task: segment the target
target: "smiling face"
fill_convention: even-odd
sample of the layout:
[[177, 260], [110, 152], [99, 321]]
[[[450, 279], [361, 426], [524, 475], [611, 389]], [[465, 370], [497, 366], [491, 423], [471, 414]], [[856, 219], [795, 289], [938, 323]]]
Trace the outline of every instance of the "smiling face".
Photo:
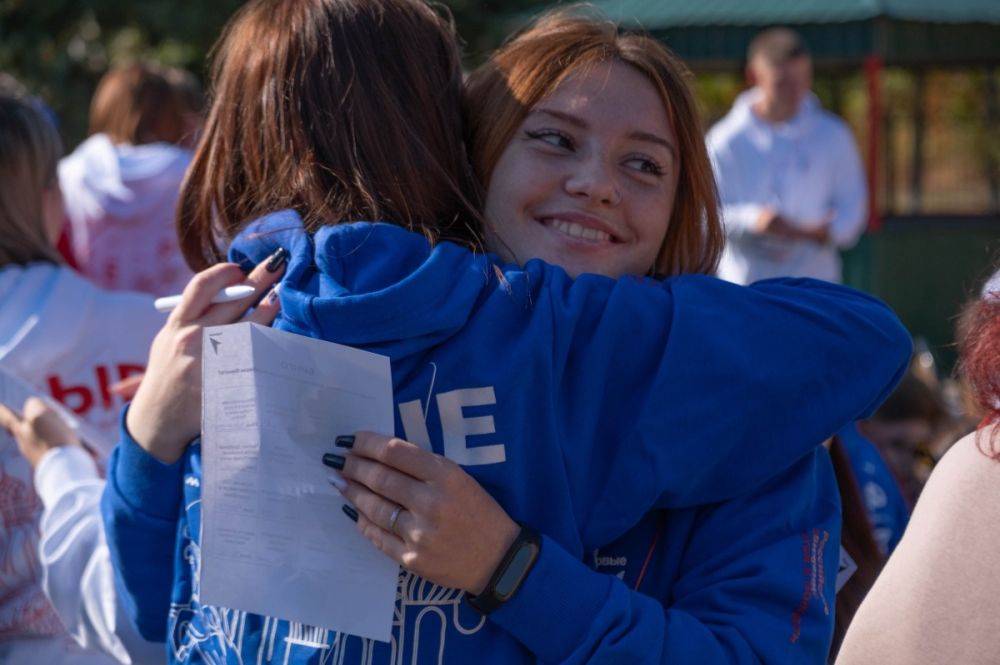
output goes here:
[[522, 264], [534, 257], [564, 268], [572, 277], [591, 272], [617, 278], [624, 275], [644, 275], [653, 268], [666, 234], [674, 202], [680, 166], [676, 138], [657, 90], [645, 76], [625, 63], [614, 61], [589, 67], [572, 74], [531, 110], [497, 161], [488, 185], [485, 212], [493, 227], [488, 232], [489, 247], [507, 260]]

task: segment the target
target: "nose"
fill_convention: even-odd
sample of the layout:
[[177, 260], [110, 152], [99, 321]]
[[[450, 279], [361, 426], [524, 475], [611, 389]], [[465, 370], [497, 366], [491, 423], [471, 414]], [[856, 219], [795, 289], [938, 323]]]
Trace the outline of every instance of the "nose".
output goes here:
[[608, 167], [604, 160], [595, 156], [578, 162], [572, 173], [566, 178], [564, 186], [568, 194], [574, 197], [581, 197], [586, 198], [597, 204], [607, 206], [617, 206], [621, 201], [621, 192], [612, 169]]

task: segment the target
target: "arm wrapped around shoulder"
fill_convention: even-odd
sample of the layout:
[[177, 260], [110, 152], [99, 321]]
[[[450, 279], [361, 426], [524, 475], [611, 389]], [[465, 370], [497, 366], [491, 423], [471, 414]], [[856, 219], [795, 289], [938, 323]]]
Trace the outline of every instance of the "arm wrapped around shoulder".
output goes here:
[[[603, 345], [604, 356], [594, 354], [593, 365], [608, 368], [603, 394], [620, 406], [603, 412], [620, 414], [615, 422], [617, 447], [597, 446], [604, 458], [591, 466], [579, 480], [594, 499], [585, 542], [607, 542], [651, 507], [681, 508], [722, 501], [750, 491], [786, 469], [849, 422], [868, 416], [890, 394], [904, 372], [911, 354], [911, 338], [894, 313], [880, 300], [846, 287], [811, 279], [776, 279], [741, 287], [708, 276], [682, 276], [658, 284], [659, 294], [644, 293], [651, 281], [620, 281], [614, 291], [632, 290], [609, 297], [602, 321], [629, 327], [630, 335], [587, 345], [594, 353]], [[595, 335], [615, 335], [613, 326], [595, 326]], [[596, 431], [610, 431], [607, 423], [593, 423]], [[659, 319], [655, 326], [649, 312], [652, 306]], [[576, 357], [576, 366], [586, 368], [585, 358]], [[645, 358], [645, 365], [634, 361], [637, 354]]]

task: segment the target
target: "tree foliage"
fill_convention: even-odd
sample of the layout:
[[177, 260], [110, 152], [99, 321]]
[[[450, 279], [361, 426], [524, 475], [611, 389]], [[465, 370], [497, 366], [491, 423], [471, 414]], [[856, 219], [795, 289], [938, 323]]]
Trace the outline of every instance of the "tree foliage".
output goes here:
[[[204, 80], [208, 54], [222, 27], [244, 0], [0, 0], [0, 71], [12, 75], [52, 107], [60, 119], [64, 136], [71, 147], [85, 135], [89, 100], [98, 80], [109, 66], [139, 59], [186, 68]], [[471, 63], [477, 62], [511, 29], [511, 16], [547, 4], [544, 0], [449, 0], [443, 4], [451, 9], [467, 48]]]

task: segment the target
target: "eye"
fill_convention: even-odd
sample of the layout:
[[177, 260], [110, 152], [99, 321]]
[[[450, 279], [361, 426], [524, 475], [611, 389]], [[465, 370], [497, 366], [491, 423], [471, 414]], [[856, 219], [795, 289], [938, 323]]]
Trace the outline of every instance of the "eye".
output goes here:
[[641, 156], [634, 156], [629, 158], [625, 161], [625, 165], [629, 168], [640, 172], [658, 177], [664, 175], [665, 171], [657, 162], [649, 158]]
[[541, 141], [555, 147], [567, 150], [571, 150], [575, 147], [572, 138], [562, 132], [552, 129], [534, 130], [525, 130], [525, 134], [529, 139]]

